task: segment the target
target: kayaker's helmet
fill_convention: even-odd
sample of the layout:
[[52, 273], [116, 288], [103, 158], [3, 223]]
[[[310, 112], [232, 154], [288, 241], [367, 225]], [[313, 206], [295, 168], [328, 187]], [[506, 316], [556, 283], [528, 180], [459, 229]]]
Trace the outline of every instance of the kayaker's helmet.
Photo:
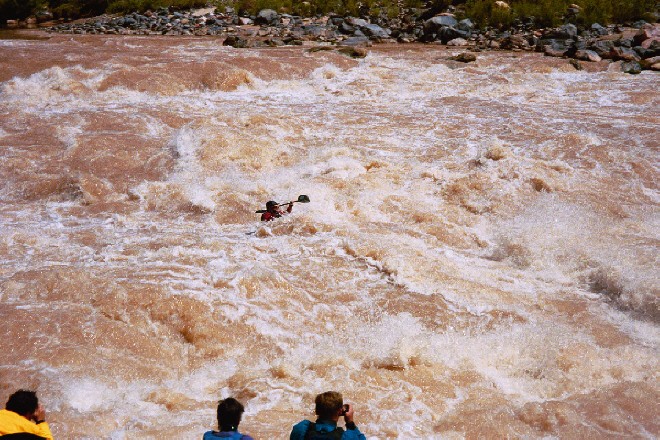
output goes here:
[[269, 209], [274, 208], [278, 206], [277, 202], [271, 200], [266, 203], [266, 208]]

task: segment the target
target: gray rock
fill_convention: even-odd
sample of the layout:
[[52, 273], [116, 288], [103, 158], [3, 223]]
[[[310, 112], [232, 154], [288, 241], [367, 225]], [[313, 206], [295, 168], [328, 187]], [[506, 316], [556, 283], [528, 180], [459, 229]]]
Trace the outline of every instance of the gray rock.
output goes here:
[[369, 24], [366, 20], [354, 17], [346, 17], [346, 22], [350, 25], [354, 27], [361, 27], [365, 26]]
[[558, 28], [547, 30], [543, 35], [543, 39], [573, 39], [578, 37], [578, 31], [576, 26], [572, 24], [567, 24]]
[[455, 27], [458, 23], [456, 19], [452, 16], [448, 15], [440, 15], [431, 18], [425, 22], [425, 27], [427, 26], [437, 28], [445, 26]]
[[549, 44], [544, 46], [543, 51], [545, 56], [559, 57], [563, 57], [566, 53], [566, 49], [563, 47], [556, 45]]
[[468, 18], [461, 20], [456, 27], [459, 30], [463, 31], [470, 32], [474, 29], [474, 25], [472, 21]]
[[660, 56], [656, 56], [654, 57], [653, 57], [641, 60], [640, 63], [641, 67], [646, 70], [651, 69], [660, 62]]
[[447, 46], [466, 46], [469, 44], [468, 41], [463, 38], [456, 38], [447, 42]]
[[377, 25], [373, 24], [368, 24], [360, 28], [365, 35], [369, 37], [384, 38], [388, 38], [389, 34], [381, 27]]
[[639, 61], [641, 58], [635, 51], [629, 48], [625, 47], [613, 47], [610, 51], [610, 55], [612, 59], [616, 60], [631, 61]]
[[244, 48], [249, 47], [249, 43], [247, 39], [241, 38], [237, 36], [233, 36], [229, 35], [223, 42], [223, 46], [229, 46], [237, 48]]
[[258, 13], [255, 19], [255, 24], [264, 25], [276, 25], [279, 21], [279, 16], [275, 10], [269, 9], [261, 9]]
[[588, 49], [592, 50], [598, 54], [601, 58], [606, 59], [611, 59], [610, 52], [614, 46], [612, 41], [606, 40], [600, 40], [594, 42], [588, 46]]
[[369, 45], [369, 40], [367, 37], [363, 36], [356, 36], [348, 38], [340, 43], [344, 46], [365, 46]]
[[570, 59], [569, 64], [571, 64], [577, 71], [583, 70], [583, 68], [579, 60], [575, 59]]
[[638, 62], [634, 61], [628, 61], [630, 62], [626, 62], [622, 63], [621, 68], [622, 72], [630, 74], [637, 74], [641, 73], [642, 69], [641, 65]]
[[574, 55], [576, 59], [584, 61], [597, 62], [601, 61], [602, 59], [595, 51], [589, 50], [578, 50]]
[[343, 34], [350, 35], [354, 33], [356, 29], [356, 28], [345, 21], [343, 21], [338, 27], [338, 31]]

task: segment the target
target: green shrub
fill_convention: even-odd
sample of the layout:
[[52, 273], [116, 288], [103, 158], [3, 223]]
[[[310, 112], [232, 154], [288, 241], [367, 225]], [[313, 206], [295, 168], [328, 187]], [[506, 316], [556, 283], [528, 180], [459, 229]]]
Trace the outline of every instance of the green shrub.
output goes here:
[[468, 0], [465, 4], [465, 15], [475, 22], [479, 26], [483, 28], [488, 27], [505, 28], [510, 26], [514, 19], [514, 14], [512, 9], [506, 9], [497, 7], [493, 0]]

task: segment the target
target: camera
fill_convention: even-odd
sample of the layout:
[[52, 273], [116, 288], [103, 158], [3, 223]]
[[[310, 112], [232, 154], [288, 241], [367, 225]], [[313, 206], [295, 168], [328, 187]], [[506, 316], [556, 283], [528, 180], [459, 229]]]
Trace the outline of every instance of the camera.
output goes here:
[[344, 416], [349, 410], [349, 406], [348, 404], [344, 404], [342, 408], [342, 416]]

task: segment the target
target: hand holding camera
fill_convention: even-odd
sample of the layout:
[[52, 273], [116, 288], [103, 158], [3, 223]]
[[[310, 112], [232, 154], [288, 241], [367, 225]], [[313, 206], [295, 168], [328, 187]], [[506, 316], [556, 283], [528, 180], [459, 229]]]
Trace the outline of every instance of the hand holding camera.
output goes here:
[[346, 423], [352, 422], [353, 420], [354, 409], [352, 404], [344, 404], [343, 406], [341, 415], [344, 417]]

